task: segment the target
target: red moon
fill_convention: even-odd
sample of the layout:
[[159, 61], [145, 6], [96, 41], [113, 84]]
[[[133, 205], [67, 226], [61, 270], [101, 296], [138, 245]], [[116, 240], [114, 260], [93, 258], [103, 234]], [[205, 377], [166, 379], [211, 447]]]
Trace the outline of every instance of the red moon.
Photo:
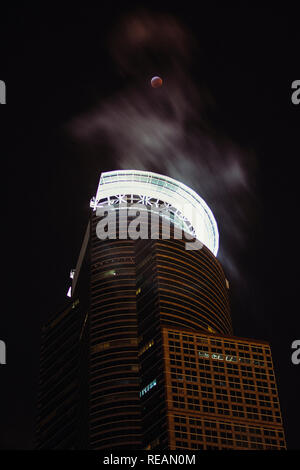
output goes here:
[[157, 88], [161, 87], [163, 82], [161, 78], [158, 76], [154, 76], [151, 80], [151, 85], [153, 88]]

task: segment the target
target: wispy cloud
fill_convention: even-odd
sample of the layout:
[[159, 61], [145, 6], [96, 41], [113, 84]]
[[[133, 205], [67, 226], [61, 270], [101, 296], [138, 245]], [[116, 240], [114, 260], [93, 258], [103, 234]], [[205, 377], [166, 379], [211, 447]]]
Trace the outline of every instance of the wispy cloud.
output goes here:
[[[201, 85], [194, 82], [188, 67], [193, 60], [196, 48], [195, 40], [175, 19], [165, 15], [154, 15], [143, 11], [124, 19], [116, 28], [109, 40], [111, 53], [119, 70], [123, 75], [132, 77], [127, 88], [116, 94], [72, 122], [71, 127], [73, 134], [82, 142], [91, 142], [99, 147], [99, 153], [103, 145], [108, 143], [112, 157], [112, 169], [141, 169], [158, 172], [182, 181], [198, 192], [206, 201], [213, 211], [220, 229], [220, 259], [229, 278], [240, 278], [238, 257], [248, 240], [255, 211], [255, 193], [253, 186], [255, 163], [255, 156], [239, 148], [236, 144], [213, 129], [207, 117], [211, 109], [217, 110], [217, 106], [211, 93]], [[151, 75], [162, 75], [164, 83], [161, 89], [152, 89], [150, 83]]]

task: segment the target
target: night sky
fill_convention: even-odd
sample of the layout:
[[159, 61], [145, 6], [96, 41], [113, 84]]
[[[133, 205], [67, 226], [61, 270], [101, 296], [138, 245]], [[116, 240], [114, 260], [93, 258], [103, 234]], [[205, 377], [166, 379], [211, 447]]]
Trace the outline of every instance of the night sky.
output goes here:
[[[0, 324], [0, 340], [6, 341], [7, 365], [0, 365], [0, 449], [33, 449], [39, 362], [40, 331], [43, 321], [64, 303], [69, 283], [69, 270], [75, 266], [88, 218], [90, 198], [95, 195], [100, 172], [123, 168], [155, 171], [176, 178], [189, 185], [204, 198], [216, 217], [220, 234], [220, 251], [218, 257], [230, 282], [234, 335], [270, 341], [272, 348], [288, 447], [300, 449], [299, 430], [300, 413], [299, 390], [300, 367], [291, 363], [291, 343], [300, 337], [299, 302], [299, 256], [298, 243], [300, 128], [300, 107], [291, 102], [291, 83], [300, 77], [299, 54], [300, 35], [299, 12], [264, 9], [199, 9], [171, 4], [137, 7], [128, 1], [124, 6], [72, 9], [68, 10], [24, 7], [0, 11], [0, 79], [5, 81], [7, 89], [7, 104], [0, 107], [2, 214], [2, 286]], [[160, 89], [151, 89], [150, 78], [159, 74], [165, 81]]]

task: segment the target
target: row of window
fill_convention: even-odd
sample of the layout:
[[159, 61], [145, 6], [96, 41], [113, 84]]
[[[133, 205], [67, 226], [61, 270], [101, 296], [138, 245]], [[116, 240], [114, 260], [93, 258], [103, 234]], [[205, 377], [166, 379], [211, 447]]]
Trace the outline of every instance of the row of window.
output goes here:
[[[182, 334], [179, 332], [168, 332], [168, 338], [175, 340], [179, 340], [190, 342], [186, 343], [185, 347], [188, 347], [189, 344], [192, 343], [192, 347], [195, 343], [201, 344], [205, 344], [213, 346], [218, 346], [224, 348], [230, 348], [227, 354], [231, 354], [233, 349], [235, 354], [236, 348], [243, 351], [251, 351], [255, 353], [263, 354], [265, 351], [268, 356], [270, 356], [269, 348], [265, 345], [259, 346], [256, 344], [247, 343], [247, 344], [238, 341], [234, 342], [230, 342], [222, 339], [217, 339], [208, 337], [196, 336]], [[171, 346], [177, 343], [171, 342], [170, 341]], [[177, 344], [180, 345], [180, 343]]]
[[198, 428], [205, 429], [209, 428], [229, 431], [232, 433], [245, 433], [249, 434], [271, 436], [276, 437], [283, 439], [284, 435], [282, 430], [276, 429], [278, 430], [273, 430], [269, 428], [259, 427], [254, 427], [250, 425], [246, 424], [241, 424], [218, 421], [213, 420], [213, 421], [202, 418], [198, 418], [174, 415], [173, 419], [174, 423], [179, 423], [180, 426], [197, 426]]

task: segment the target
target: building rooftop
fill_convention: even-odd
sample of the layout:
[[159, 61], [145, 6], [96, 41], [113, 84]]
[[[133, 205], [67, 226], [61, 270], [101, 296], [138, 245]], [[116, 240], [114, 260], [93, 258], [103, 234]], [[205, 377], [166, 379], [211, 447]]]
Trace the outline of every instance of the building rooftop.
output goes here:
[[131, 202], [143, 204], [156, 208], [165, 209], [172, 215], [172, 219], [175, 225], [180, 226], [183, 230], [196, 238], [212, 251], [216, 257], [219, 245], [219, 236], [217, 224], [212, 212], [206, 203], [195, 191], [184, 184], [170, 177], [146, 171], [136, 170], [118, 170], [116, 171], [105, 172], [101, 174], [96, 196], [91, 199], [90, 205], [95, 211], [99, 206], [108, 205], [113, 205], [128, 202], [127, 196], [131, 196]]

